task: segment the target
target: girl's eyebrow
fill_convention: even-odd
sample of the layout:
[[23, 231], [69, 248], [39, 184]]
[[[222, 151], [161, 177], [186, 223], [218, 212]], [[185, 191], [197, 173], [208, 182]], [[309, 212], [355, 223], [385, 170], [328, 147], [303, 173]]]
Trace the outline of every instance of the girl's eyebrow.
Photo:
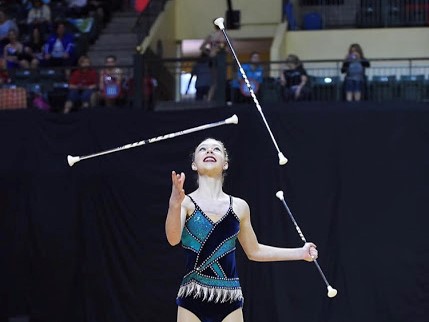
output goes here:
[[199, 149], [203, 147], [207, 147], [208, 145], [210, 146], [217, 147], [221, 149], [222, 149], [222, 146], [221, 145], [217, 143], [211, 144], [209, 144], [205, 143], [200, 145], [196, 148]]

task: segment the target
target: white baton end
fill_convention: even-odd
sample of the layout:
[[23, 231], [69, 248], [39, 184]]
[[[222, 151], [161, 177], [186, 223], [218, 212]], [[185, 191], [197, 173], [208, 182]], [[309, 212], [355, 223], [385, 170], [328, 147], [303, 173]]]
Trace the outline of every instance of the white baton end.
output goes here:
[[328, 297], [332, 298], [336, 296], [337, 294], [337, 290], [333, 288], [330, 286], [326, 287], [328, 288], [328, 294], [327, 292]]
[[80, 161], [80, 158], [78, 157], [73, 156], [69, 155], [68, 154], [67, 159], [68, 163], [70, 167], [74, 165], [76, 162]]
[[234, 114], [234, 115], [227, 119], [225, 119], [225, 123], [228, 124], [238, 124], [238, 118], [236, 114]]
[[285, 165], [288, 161], [286, 157], [284, 156], [282, 152], [279, 152], [278, 155], [279, 161], [279, 165]]
[[214, 20], [214, 24], [219, 27], [219, 29], [223, 30], [225, 29], [224, 24], [224, 18], [222, 17], [220, 17]]
[[276, 193], [276, 197], [281, 200], [284, 200], [284, 194], [282, 190], [281, 190]]

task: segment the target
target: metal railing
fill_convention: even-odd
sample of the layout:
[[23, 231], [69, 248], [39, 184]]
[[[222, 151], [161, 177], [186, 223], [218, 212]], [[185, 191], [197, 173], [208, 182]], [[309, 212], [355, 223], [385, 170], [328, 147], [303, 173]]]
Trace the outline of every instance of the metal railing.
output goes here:
[[[220, 56], [200, 75], [216, 81], [214, 94], [211, 100], [207, 99], [208, 93], [197, 101], [195, 85], [196, 77], [192, 77], [191, 71], [197, 62], [198, 58], [166, 59], [137, 55], [135, 66], [118, 66], [123, 70], [124, 83], [124, 95], [118, 104], [136, 108], [156, 109], [161, 106], [167, 106], [172, 109], [183, 107], [202, 107], [219, 106], [252, 101], [237, 99], [237, 90], [232, 87], [232, 80], [237, 76], [237, 69], [235, 64], [226, 62], [226, 55]], [[369, 101], [403, 100], [420, 101], [429, 101], [429, 59], [370, 59], [371, 66], [364, 71], [366, 76], [361, 99]], [[54, 111], [61, 111], [67, 96], [70, 69], [58, 68], [41, 68], [37, 70], [18, 70], [11, 74], [9, 83], [1, 85], [2, 88], [24, 87], [30, 100], [36, 93], [42, 93], [52, 106]], [[342, 60], [320, 60], [318, 61], [302, 61], [309, 78], [308, 86], [309, 95], [305, 97], [305, 101], [345, 101], [344, 76], [341, 72]], [[265, 76], [257, 92], [257, 97], [261, 103], [280, 103], [286, 101], [285, 90], [280, 81], [280, 74], [284, 65], [282, 61], [267, 61], [260, 63], [263, 67]], [[143, 83], [139, 86], [136, 79], [139, 74]], [[98, 71], [102, 66], [94, 66]], [[279, 77], [268, 77], [275, 74]], [[242, 64], [249, 63], [243, 60]]]
[[[405, 100], [424, 101], [429, 100], [429, 58], [427, 59], [370, 59], [371, 67], [366, 69], [365, 74], [364, 99], [377, 101], [386, 100]], [[309, 77], [309, 86], [310, 94], [307, 100], [316, 101], [337, 101], [344, 100], [344, 76], [341, 72], [342, 60], [321, 60], [319, 61], [304, 61], [303, 64]], [[164, 66], [176, 80], [177, 96], [173, 101], [185, 103], [195, 102], [195, 76], [191, 79], [191, 71], [197, 59], [183, 59], [173, 60], [164, 61]], [[257, 94], [262, 101], [279, 102], [284, 101], [283, 88], [280, 82], [280, 75], [284, 62], [280, 61], [262, 62], [264, 70], [264, 82], [260, 85], [260, 89]], [[202, 100], [198, 104], [224, 104], [230, 101], [235, 104], [231, 81], [237, 74], [235, 63], [226, 64], [226, 79], [217, 79], [217, 88], [225, 89], [222, 98], [214, 97], [212, 101]], [[158, 100], [163, 101], [163, 97], [159, 95]], [[274, 74], [279, 77], [267, 77]], [[145, 63], [150, 64], [150, 60]]]
[[301, 30], [326, 29], [351, 28], [371, 28], [402, 27], [429, 26], [429, 0], [301, 0], [296, 2], [284, 1], [284, 18], [292, 22], [291, 30], [301, 29]]

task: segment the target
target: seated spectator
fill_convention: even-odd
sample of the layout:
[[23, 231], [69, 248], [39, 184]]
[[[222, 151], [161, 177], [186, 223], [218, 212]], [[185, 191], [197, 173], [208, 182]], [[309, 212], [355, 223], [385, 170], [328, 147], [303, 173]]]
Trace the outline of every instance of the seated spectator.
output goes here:
[[107, 106], [112, 106], [119, 103], [123, 93], [122, 84], [124, 79], [123, 70], [117, 67], [116, 68], [117, 60], [116, 56], [112, 55], [108, 55], [105, 59], [105, 67], [100, 71], [99, 80], [99, 88], [101, 97], [100, 102]]
[[37, 68], [43, 59], [43, 41], [41, 36], [40, 31], [36, 26], [32, 31], [32, 33], [28, 42], [24, 44], [24, 52], [22, 56], [22, 60], [25, 60], [31, 68]]
[[48, 102], [44, 94], [41, 89], [40, 85], [33, 87], [29, 90], [28, 97], [31, 104], [30, 106], [36, 109], [44, 111], [50, 111], [51, 107]]
[[89, 0], [88, 3], [88, 11], [90, 16], [97, 15], [99, 16], [104, 26], [111, 20], [112, 11], [115, 9], [111, 6], [113, 5], [111, 1], [95, 0]]
[[67, 100], [64, 109], [64, 113], [68, 113], [75, 107], [80, 103], [83, 108], [87, 108], [95, 105], [96, 93], [98, 78], [97, 73], [95, 69], [91, 67], [91, 62], [88, 56], [83, 55], [79, 58], [78, 63], [79, 68], [73, 71], [70, 76], [69, 83], [69, 92]]
[[362, 48], [359, 44], [351, 44], [342, 66], [341, 72], [346, 74], [344, 82], [346, 97], [346, 101], [360, 101], [362, 97], [362, 94], [365, 88], [366, 83], [365, 68], [370, 67], [370, 63], [364, 56]]
[[6, 11], [4, 11], [0, 9], [0, 53], [3, 54], [3, 50], [7, 43], [9, 43], [8, 35], [10, 30], [12, 29], [16, 31], [17, 34], [18, 32], [18, 28], [16, 24], [13, 20], [9, 19], [5, 12]]
[[87, 16], [88, 12], [88, 1], [86, 0], [67, 0], [68, 5], [67, 14], [69, 16], [73, 18], [81, 18]]
[[74, 39], [72, 34], [66, 32], [64, 23], [61, 22], [57, 24], [55, 33], [50, 36], [44, 46], [44, 64], [50, 67], [69, 66], [73, 65], [74, 59], [73, 55], [74, 53]]
[[50, 7], [42, 2], [42, 0], [33, 0], [32, 2], [33, 6], [28, 13], [27, 20], [27, 24], [30, 31], [35, 27], [39, 27], [42, 34], [43, 35], [47, 34], [50, 30], [51, 24], [51, 12]]
[[17, 40], [17, 33], [15, 29], [11, 29], [8, 34], [9, 42], [4, 48], [3, 56], [6, 63], [6, 69], [14, 69], [22, 67], [23, 68], [28, 68], [29, 66], [26, 61], [21, 58], [24, 52], [24, 47], [22, 43]]
[[280, 76], [280, 80], [283, 90], [283, 97], [285, 101], [296, 100], [294, 101], [307, 100], [310, 98], [311, 91], [309, 87], [309, 78], [305, 69], [303, 65], [298, 56], [292, 54], [287, 56], [285, 67], [282, 72]]
[[26, 17], [27, 17], [30, 10], [32, 9], [33, 5], [32, 1], [30, 0], [20, 0], [18, 5], [20, 9], [19, 16]]
[[[244, 71], [255, 94], [261, 94], [259, 90], [260, 86], [263, 81], [263, 75], [264, 73], [263, 68], [260, 64], [260, 56], [258, 52], [252, 52], [250, 56], [250, 63], [241, 64]], [[232, 82], [233, 93], [234, 101], [241, 102], [248, 102], [252, 101], [251, 95], [249, 90], [240, 72], [241, 71], [237, 71], [237, 76]]]

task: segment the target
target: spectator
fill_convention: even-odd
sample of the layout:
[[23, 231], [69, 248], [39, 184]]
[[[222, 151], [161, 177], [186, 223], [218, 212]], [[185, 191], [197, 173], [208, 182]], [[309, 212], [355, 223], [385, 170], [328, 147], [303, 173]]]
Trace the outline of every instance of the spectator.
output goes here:
[[282, 72], [280, 76], [280, 80], [283, 90], [283, 97], [285, 101], [295, 100], [296, 101], [309, 99], [311, 91], [310, 92], [308, 81], [309, 79], [306, 71], [301, 61], [298, 56], [291, 54], [286, 59], [285, 63], [285, 67]]
[[79, 18], [86, 17], [88, 13], [88, 1], [86, 0], [67, 0], [68, 6], [67, 15], [68, 15], [73, 18]]
[[215, 30], [207, 36], [203, 42], [200, 47], [201, 52], [207, 51], [210, 58], [211, 62], [212, 83], [209, 90], [207, 100], [210, 101], [212, 100], [215, 94], [217, 82], [217, 72], [216, 57], [219, 52], [223, 51], [227, 48], [225, 38], [221, 30], [216, 26], [214, 26]]
[[97, 73], [95, 69], [91, 67], [91, 62], [88, 56], [83, 55], [79, 58], [78, 63], [79, 68], [73, 71], [71, 74], [69, 82], [69, 92], [67, 100], [64, 109], [64, 113], [69, 113], [76, 104], [81, 103], [82, 108], [87, 108], [95, 105], [96, 93], [98, 78]]
[[221, 30], [216, 26], [214, 26], [215, 30], [207, 36], [205, 40], [203, 42], [200, 47], [200, 51], [202, 52], [206, 50], [208, 50], [210, 58], [211, 57], [215, 57], [219, 51], [224, 49], [225, 47], [226, 49], [226, 43], [225, 38]]
[[18, 28], [16, 24], [13, 20], [9, 19], [5, 12], [6, 11], [4, 11], [0, 9], [0, 50], [1, 54], [3, 54], [3, 50], [5, 46], [9, 43], [8, 35], [10, 30], [12, 29], [16, 31], [17, 34], [19, 32]]
[[[241, 65], [250, 83], [255, 94], [261, 94], [259, 90], [261, 85], [263, 81], [263, 75], [264, 73], [263, 68], [260, 64], [260, 56], [258, 52], [252, 52], [250, 56], [250, 62]], [[237, 78], [232, 81], [233, 95], [235, 101], [240, 102], [250, 102], [252, 99], [248, 88], [239, 70], [236, 77]]]
[[66, 32], [64, 23], [58, 23], [56, 28], [56, 32], [50, 36], [44, 46], [44, 63], [48, 66], [52, 67], [65, 66], [71, 66], [74, 61], [73, 57], [74, 47], [74, 42], [73, 35]]
[[103, 23], [104, 27], [111, 19], [112, 12], [114, 9], [111, 2], [112, 1], [95, 0], [92, 0], [88, 1], [88, 10], [90, 15], [98, 15]]
[[23, 17], [27, 17], [30, 10], [32, 9], [33, 5], [31, 0], [20, 0], [18, 5], [20, 9], [19, 14], [19, 15]]
[[40, 0], [33, 0], [33, 5], [28, 14], [27, 19], [27, 23], [30, 31], [35, 27], [39, 27], [42, 34], [43, 35], [47, 34], [50, 30], [51, 18], [51, 11], [49, 5], [45, 4]]
[[366, 86], [365, 68], [370, 67], [370, 63], [364, 56], [363, 51], [360, 45], [355, 43], [350, 45], [349, 49], [342, 66], [341, 72], [346, 74], [344, 81], [344, 86], [346, 95], [346, 99], [348, 102], [353, 101], [360, 101]]
[[31, 34], [30, 39], [24, 46], [24, 53], [22, 57], [23, 60], [27, 61], [28, 65], [32, 68], [37, 68], [43, 59], [43, 43], [39, 28], [38, 27], [34, 27]]
[[186, 94], [188, 93], [191, 82], [193, 77], [196, 76], [195, 88], [196, 90], [196, 101], [204, 100], [208, 100], [208, 96], [210, 88], [213, 83], [213, 76], [211, 68], [212, 66], [212, 62], [209, 56], [209, 51], [206, 49], [201, 52], [200, 58], [196, 62], [192, 69], [191, 76], [187, 87]]
[[100, 71], [99, 80], [99, 88], [101, 96], [101, 101], [107, 106], [112, 106], [118, 103], [122, 96], [123, 92], [122, 85], [124, 78], [122, 69], [116, 67], [117, 61], [116, 56], [112, 55], [108, 55], [105, 59], [105, 67]]
[[22, 56], [24, 52], [24, 47], [22, 43], [17, 40], [17, 33], [15, 29], [11, 29], [8, 34], [9, 42], [4, 48], [3, 56], [6, 62], [6, 69], [14, 69], [22, 67], [23, 68], [28, 68], [29, 66], [25, 60], [22, 60]]
[[34, 108], [44, 111], [49, 111], [51, 110], [51, 106], [50, 106], [41, 89], [40, 85], [35, 85], [37, 86], [32, 87], [29, 92], [29, 101], [31, 101], [31, 106]]

